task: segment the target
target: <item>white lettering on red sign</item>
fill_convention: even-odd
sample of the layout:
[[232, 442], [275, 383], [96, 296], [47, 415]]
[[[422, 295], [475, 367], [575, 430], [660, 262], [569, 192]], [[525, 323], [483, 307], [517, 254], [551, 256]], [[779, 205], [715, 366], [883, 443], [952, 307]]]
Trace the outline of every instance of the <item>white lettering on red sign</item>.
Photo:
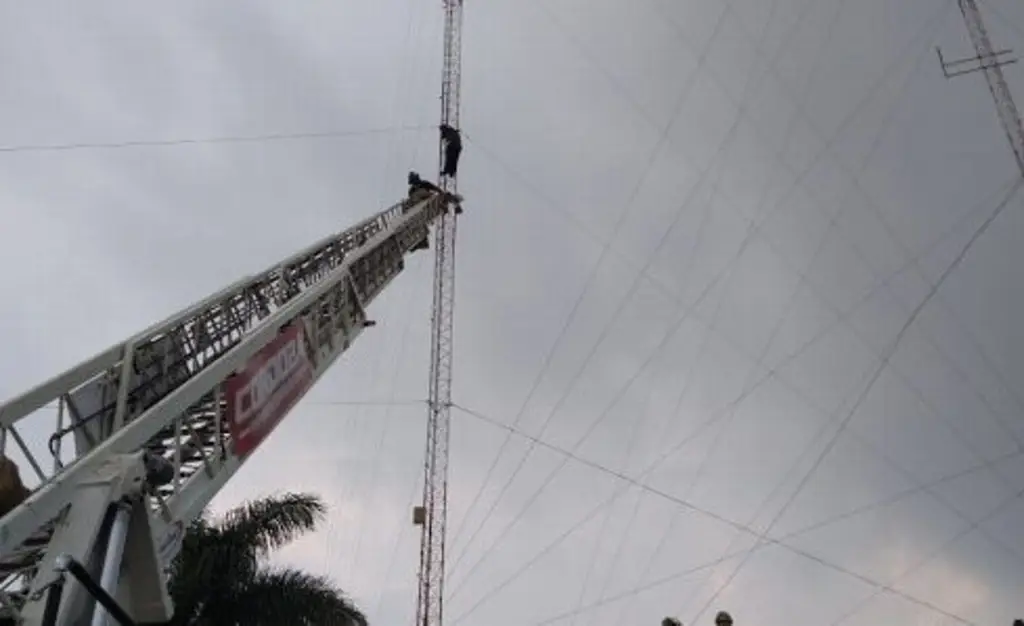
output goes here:
[[290, 327], [250, 359], [249, 366], [226, 382], [227, 413], [235, 454], [246, 456], [260, 444], [312, 384], [313, 368], [306, 354], [303, 329], [300, 325]]
[[305, 364], [300, 337], [294, 337], [286, 343], [256, 372], [245, 386], [236, 393], [237, 412], [235, 418], [238, 426], [245, 427], [288, 381], [292, 375], [300, 370]]

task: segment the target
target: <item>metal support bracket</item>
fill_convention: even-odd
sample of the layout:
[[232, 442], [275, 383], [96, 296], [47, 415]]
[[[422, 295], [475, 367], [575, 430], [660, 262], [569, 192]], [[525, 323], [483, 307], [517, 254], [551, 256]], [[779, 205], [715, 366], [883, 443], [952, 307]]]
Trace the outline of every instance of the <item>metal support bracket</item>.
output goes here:
[[[107, 593], [135, 620], [143, 622], [161, 622], [171, 618], [172, 609], [154, 536], [153, 514], [144, 497], [147, 471], [144, 451], [131, 454], [116, 455], [92, 468], [75, 488], [69, 505], [59, 520], [42, 561], [43, 564], [78, 563], [89, 576], [102, 578]], [[82, 615], [92, 615], [97, 599], [95, 593], [79, 580], [64, 580], [64, 570], [43, 565], [33, 581], [21, 616], [26, 626], [80, 626]], [[123, 547], [123, 554], [108, 558], [108, 546], [112, 544], [112, 535], [118, 535], [117, 540]], [[53, 622], [46, 624], [47, 605], [57, 602]], [[52, 590], [60, 588], [60, 600], [52, 600]], [[127, 527], [119, 526], [117, 518], [126, 519]], [[107, 607], [107, 611], [116, 618], [116, 614]]]
[[[983, 56], [979, 55], [946, 61], [940, 47], [936, 46], [936, 50], [943, 73], [946, 79], [1017, 63], [1019, 59], [1015, 58], [1004, 59], [1005, 55], [1013, 54], [1013, 49], [1006, 49], [993, 52], [989, 55]], [[961, 67], [965, 69], [951, 69]]]
[[58, 560], [56, 570], [59, 574], [69, 573], [96, 601], [104, 609], [122, 626], [136, 626], [136, 623], [104, 588], [94, 580], [85, 567], [68, 555], [62, 555]]

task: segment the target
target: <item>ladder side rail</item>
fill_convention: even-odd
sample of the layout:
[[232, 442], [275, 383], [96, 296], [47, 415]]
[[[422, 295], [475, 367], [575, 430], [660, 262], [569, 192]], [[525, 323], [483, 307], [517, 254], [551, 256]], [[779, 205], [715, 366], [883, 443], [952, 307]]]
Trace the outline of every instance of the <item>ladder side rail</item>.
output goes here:
[[[74, 418], [70, 425], [57, 424], [55, 438], [75, 433], [79, 454], [95, 445], [125, 422], [129, 421], [222, 355], [241, 338], [245, 331], [302, 289], [311, 287], [352, 250], [392, 225], [404, 206], [400, 203], [351, 228], [321, 242], [257, 275], [245, 278], [126, 341], [116, 345], [86, 362], [0, 407], [3, 426], [8, 428], [55, 400], [64, 400]], [[79, 390], [92, 398], [90, 410], [82, 410], [71, 395]], [[50, 452], [61, 466], [60, 442], [50, 440]], [[23, 453], [35, 468], [43, 465], [32, 451], [24, 448]], [[284, 282], [291, 285], [292, 293], [279, 297], [286, 289]], [[36, 478], [45, 483], [47, 477], [40, 473]], [[140, 354], [148, 357], [139, 363]], [[120, 384], [123, 377], [128, 385]], [[297, 262], [301, 267], [292, 269]]]
[[393, 221], [396, 214], [400, 213], [403, 204], [399, 203], [383, 211], [338, 234], [328, 237], [268, 269], [260, 275], [265, 280], [280, 281], [282, 287], [278, 295], [286, 299], [294, 295], [285, 289], [295, 280], [297, 275], [318, 277], [324, 275], [324, 270], [335, 266], [343, 259], [344, 255], [357, 248], [370, 237], [388, 228]]
[[[347, 242], [356, 241], [360, 235], [375, 234], [387, 228], [401, 205], [395, 205], [345, 231], [328, 237], [262, 272], [242, 279], [170, 317], [151, 326], [127, 340], [114, 345], [66, 371], [20, 395], [12, 398], [0, 405], [0, 427], [9, 428], [21, 419], [54, 401], [61, 395], [89, 382], [96, 377], [120, 365], [129, 346], [140, 346], [166, 334], [187, 323], [209, 309], [272, 278], [279, 277], [283, 270], [298, 264], [340, 240]], [[350, 244], [343, 247], [347, 250], [357, 247]]]
[[[340, 264], [346, 254], [373, 233], [379, 232], [387, 224], [382, 218], [366, 221], [362, 231], [350, 228], [324, 250], [307, 249], [306, 255], [316, 254], [314, 261], [319, 267], [309, 276], [295, 276], [306, 273], [281, 264], [264, 273], [239, 282], [240, 288], [221, 293], [178, 327], [167, 329], [144, 340], [128, 340], [124, 352], [124, 359], [110, 367], [111, 373], [98, 374], [108, 389], [103, 390], [97, 380], [97, 395], [105, 397], [91, 412], [83, 411], [78, 423], [65, 428], [58, 436], [84, 430], [90, 433], [89, 449], [123, 424], [152, 405], [224, 353], [241, 338], [248, 329], [303, 289], [310, 287], [330, 269]], [[163, 366], [141, 371], [157, 361], [163, 361]], [[137, 363], [141, 354], [149, 355], [148, 363]], [[51, 441], [51, 451], [57, 447]]]
[[[200, 513], [229, 479], [244, 463], [249, 457], [233, 454], [229, 434], [223, 448], [224, 452], [208, 472], [205, 467], [195, 472], [186, 480], [178, 491], [165, 500], [172, 520], [190, 520]], [[306, 336], [310, 343], [308, 352], [313, 365], [313, 374], [310, 386], [314, 385], [360, 335], [365, 328], [361, 322], [364, 318], [357, 306], [332, 307], [332, 316], [325, 321], [330, 332], [325, 336], [315, 332], [308, 332]], [[369, 269], [387, 267], [391, 270], [382, 274], [383, 280], [373, 279], [365, 283], [373, 290], [363, 294], [357, 294], [355, 287], [359, 281], [353, 274], [351, 282], [337, 282], [334, 292], [347, 292], [339, 300], [346, 303], [356, 300], [368, 302], [403, 270], [401, 246], [380, 245], [374, 248], [392, 257], [365, 266]], [[332, 299], [336, 294], [328, 293], [309, 311], [302, 315], [302, 322], [314, 327], [321, 323], [314, 319], [321, 303]], [[216, 448], [212, 445], [208, 451], [216, 453]]]
[[[436, 195], [402, 212], [394, 209], [382, 213], [380, 221], [370, 225], [367, 241], [349, 254], [348, 258], [321, 282], [270, 313], [260, 324], [254, 327], [238, 342], [183, 384], [169, 393], [132, 421], [128, 421], [111, 437], [100, 443], [30, 495], [23, 503], [0, 520], [0, 556], [14, 550], [37, 529], [54, 519], [69, 500], [71, 491], [90, 464], [115, 455], [140, 450], [164, 429], [222, 383], [234, 371], [242, 367], [260, 349], [275, 337], [279, 330], [297, 318], [343, 280], [352, 280], [353, 273], [367, 274], [360, 261], [368, 257], [379, 247], [398, 242], [399, 256], [409, 250], [415, 238], [410, 232], [425, 229], [444, 210], [444, 201]], [[386, 281], [374, 280], [366, 283], [371, 287], [367, 301], [379, 292]]]
[[[57, 399], [61, 395], [89, 382], [93, 379], [119, 364], [126, 348], [134, 339], [130, 339], [114, 345], [91, 358], [18, 396], [10, 399], [0, 406], [0, 427], [8, 428], [25, 417]], [[247, 282], [243, 279], [176, 314], [150, 327], [137, 336], [161, 335], [195, 316], [197, 312], [206, 308]]]

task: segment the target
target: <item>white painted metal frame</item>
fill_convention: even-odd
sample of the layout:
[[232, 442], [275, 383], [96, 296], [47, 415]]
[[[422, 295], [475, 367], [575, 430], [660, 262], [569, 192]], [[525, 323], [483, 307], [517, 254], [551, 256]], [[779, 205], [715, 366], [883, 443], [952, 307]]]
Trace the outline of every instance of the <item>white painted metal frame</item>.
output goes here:
[[[118, 455], [87, 466], [87, 471], [76, 486], [66, 511], [45, 549], [45, 554], [20, 615], [24, 624], [42, 624], [49, 595], [56, 588], [61, 600], [55, 623], [68, 626], [84, 624], [96, 616], [94, 599], [78, 584], [64, 579], [55, 566], [59, 559], [68, 556], [83, 564], [94, 564], [106, 583], [102, 586], [115, 597], [123, 585], [138, 592], [121, 598], [121, 606], [148, 624], [169, 620], [171, 607], [157, 555], [157, 543], [154, 536], [154, 511], [144, 501], [146, 469], [142, 451], [131, 454]], [[127, 524], [120, 529], [110, 517], [112, 503], [115, 513], [127, 513]], [[118, 541], [114, 555], [109, 552], [110, 541]], [[99, 569], [100, 564], [107, 565], [109, 556], [110, 568]]]
[[[35, 473], [36, 488], [27, 500], [0, 520], [0, 596], [5, 614], [16, 611], [27, 579], [34, 578], [54, 523], [64, 514], [82, 481], [99, 465], [117, 456], [147, 450], [173, 463], [174, 480], [154, 491], [151, 504], [165, 523], [160, 533], [180, 532], [180, 523], [196, 516], [244, 461], [232, 454], [221, 389], [224, 381], [289, 324], [304, 323], [308, 354], [318, 379], [365, 327], [365, 307], [404, 267], [403, 256], [428, 235], [428, 228], [446, 208], [442, 196], [436, 195], [413, 206], [397, 205], [337, 235], [331, 236], [257, 275], [248, 277], [0, 406], [0, 446], [4, 446], [10, 433], [22, 456]], [[48, 441], [45, 451], [33, 451], [18, 432], [26, 425]], [[46, 411], [54, 403], [58, 407], [55, 426], [45, 426]], [[73, 456], [60, 442], [72, 434], [78, 445]], [[76, 403], [85, 406], [84, 398], [93, 400], [92, 411], [83, 415]], [[52, 458], [52, 471], [46, 471], [41, 461], [48, 452]], [[166, 536], [155, 537], [159, 545], [174, 544]]]

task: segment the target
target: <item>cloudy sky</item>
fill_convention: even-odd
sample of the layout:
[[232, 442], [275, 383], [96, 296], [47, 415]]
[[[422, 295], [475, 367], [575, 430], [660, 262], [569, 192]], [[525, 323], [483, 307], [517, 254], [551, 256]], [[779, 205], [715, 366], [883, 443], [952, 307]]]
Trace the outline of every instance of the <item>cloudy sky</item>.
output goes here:
[[[1024, 391], [1023, 193], [1001, 204], [1018, 174], [981, 76], [944, 80], [933, 49], [940, 44], [948, 58], [974, 53], [952, 0], [470, 0], [465, 8], [463, 124], [467, 139], [460, 179], [468, 207], [460, 224], [447, 622], [467, 626], [653, 624], [666, 615], [705, 625], [724, 607], [743, 625], [1005, 624], [1024, 613]], [[442, 18], [440, 3], [415, 0], [276, 2], [3, 2], [0, 6], [0, 266], [1, 396], [13, 395], [234, 280], [398, 200], [407, 170], [435, 171]], [[428, 356], [430, 253], [420, 253], [371, 310], [380, 324], [362, 337], [220, 495], [215, 509], [281, 490], [318, 491], [333, 505], [329, 524], [281, 554], [280, 562], [331, 575], [381, 626], [413, 622], [417, 543], [410, 513], [420, 488]], [[996, 47], [1024, 47], [1024, 3], [988, 0], [982, 6]], [[327, 137], [228, 143], [206, 139], [307, 133]], [[1005, 208], [951, 272], [946, 271], [997, 206]], [[203, 140], [166, 146], [94, 147], [98, 144]], [[1010, 88], [1020, 94], [1021, 67], [1006, 68]]]

